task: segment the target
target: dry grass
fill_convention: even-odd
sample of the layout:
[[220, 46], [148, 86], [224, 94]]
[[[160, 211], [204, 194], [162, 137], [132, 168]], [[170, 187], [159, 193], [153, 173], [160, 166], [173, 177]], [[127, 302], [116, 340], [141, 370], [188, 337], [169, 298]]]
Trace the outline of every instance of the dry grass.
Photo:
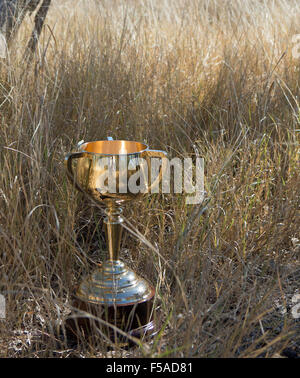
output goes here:
[[[58, 356], [159, 356], [194, 357], [277, 356], [285, 347], [299, 348], [299, 321], [292, 317], [290, 309], [292, 296], [299, 288], [300, 179], [299, 174], [299, 95], [300, 61], [292, 56], [292, 35], [300, 33], [300, 6], [297, 0], [264, 1], [178, 0], [107, 0], [54, 2], [41, 38], [39, 50], [30, 68], [21, 59], [33, 20], [26, 19], [8, 59], [0, 61], [0, 287], [7, 300], [7, 318], [0, 321], [0, 356]], [[67, 312], [72, 287], [105, 256], [100, 213], [68, 184], [63, 164], [64, 154], [72, 149], [79, 140], [103, 139], [107, 136], [144, 141], [154, 148], [167, 150], [171, 157], [194, 155], [196, 147], [205, 160], [205, 185], [210, 200], [204, 212], [203, 205], [192, 207], [185, 206], [184, 195], [160, 195], [126, 209], [126, 215], [146, 238], [154, 243], [154, 250], [129, 234], [124, 241], [126, 260], [144, 276], [157, 283], [157, 321], [166, 328], [156, 341], [126, 352], [116, 349], [110, 352], [101, 340], [72, 347], [55, 335], [55, 325]], [[163, 258], [154, 253], [156, 246]], [[182, 291], [175, 276], [181, 281]]]

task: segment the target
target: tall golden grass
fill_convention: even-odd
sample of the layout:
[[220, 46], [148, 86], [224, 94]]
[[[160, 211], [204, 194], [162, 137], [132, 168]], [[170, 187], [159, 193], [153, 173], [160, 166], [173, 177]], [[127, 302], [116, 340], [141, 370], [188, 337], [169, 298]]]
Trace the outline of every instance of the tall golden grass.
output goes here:
[[[299, 322], [291, 313], [292, 297], [299, 288], [300, 191], [299, 168], [299, 92], [300, 60], [295, 57], [293, 35], [300, 33], [300, 6], [297, 0], [264, 1], [244, 0], [229, 1], [213, 0], [121, 0], [77, 1], [54, 1], [47, 19], [36, 55], [29, 65], [23, 61], [23, 54], [34, 19], [26, 19], [7, 58], [0, 61], [0, 292], [6, 297], [6, 319], [0, 321], [0, 356], [37, 357], [99, 356], [236, 357], [277, 356], [287, 347], [299, 352]], [[167, 150], [170, 157], [194, 156], [196, 152], [205, 158], [205, 187], [208, 195], [205, 203], [191, 207], [186, 205], [184, 195], [158, 195], [125, 210], [125, 215], [152, 245], [127, 233], [123, 247], [123, 258], [143, 276], [157, 284], [157, 323], [163, 328], [156, 339], [125, 352], [115, 347], [110, 348], [100, 337], [92, 342], [72, 346], [56, 332], [59, 324], [68, 313], [72, 288], [105, 257], [101, 212], [67, 183], [63, 161], [65, 153], [73, 149], [78, 141], [102, 139], [109, 135], [116, 138], [142, 141], [154, 148]]]

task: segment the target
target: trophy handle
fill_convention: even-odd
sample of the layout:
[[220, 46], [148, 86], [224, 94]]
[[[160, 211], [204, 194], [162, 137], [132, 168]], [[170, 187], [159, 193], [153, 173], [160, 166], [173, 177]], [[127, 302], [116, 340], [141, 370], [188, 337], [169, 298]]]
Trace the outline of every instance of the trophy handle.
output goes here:
[[[165, 151], [159, 150], [147, 150], [143, 152], [144, 157], [146, 155], [147, 158], [160, 158], [162, 159], [162, 163], [160, 167], [159, 175], [156, 177], [155, 181], [151, 184], [149, 188], [148, 193], [153, 192], [153, 189], [158, 186], [162, 179], [162, 177], [166, 169], [166, 164], [163, 163], [163, 159], [167, 158], [167, 154]], [[151, 165], [148, 165], [148, 177], [150, 177], [151, 173]]]
[[76, 181], [74, 175], [74, 173], [72, 163], [74, 159], [83, 158], [81, 157], [85, 157], [88, 155], [84, 152], [77, 152], [73, 153], [68, 153], [65, 157], [65, 165], [67, 169], [67, 175], [70, 181], [75, 187], [78, 190], [85, 194], [85, 192], [79, 185]]

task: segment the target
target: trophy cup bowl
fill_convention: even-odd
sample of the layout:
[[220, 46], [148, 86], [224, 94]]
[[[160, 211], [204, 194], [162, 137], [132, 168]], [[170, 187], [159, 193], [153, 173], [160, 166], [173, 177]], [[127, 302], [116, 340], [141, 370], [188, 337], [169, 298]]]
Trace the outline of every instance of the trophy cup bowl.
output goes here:
[[[99, 205], [105, 207], [104, 225], [108, 251], [108, 257], [99, 268], [81, 282], [76, 292], [74, 300], [74, 307], [93, 314], [105, 321], [108, 325], [105, 329], [111, 340], [118, 342], [124, 341], [124, 336], [116, 334], [115, 328], [108, 326], [112, 324], [128, 334], [139, 338], [156, 333], [153, 318], [153, 299], [156, 291], [151, 284], [129, 268], [119, 257], [123, 227], [122, 206], [128, 202], [139, 200], [148, 195], [158, 186], [161, 180], [164, 166], [163, 161], [166, 156], [165, 151], [150, 150], [147, 145], [136, 141], [116, 140], [109, 139], [84, 143], [79, 146], [79, 151], [67, 154], [65, 160], [68, 176], [72, 184], [78, 189]], [[76, 324], [73, 319], [67, 323], [74, 334], [81, 328], [86, 334], [91, 332], [91, 324], [87, 318], [78, 318]], [[160, 167], [156, 177], [151, 177], [151, 158], [162, 158]]]

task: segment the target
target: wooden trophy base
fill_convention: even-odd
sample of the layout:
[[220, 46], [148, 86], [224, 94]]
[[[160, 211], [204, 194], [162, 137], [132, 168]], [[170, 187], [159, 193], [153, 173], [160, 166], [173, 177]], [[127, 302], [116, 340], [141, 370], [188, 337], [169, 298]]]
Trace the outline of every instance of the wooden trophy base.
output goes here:
[[78, 314], [74, 314], [68, 318], [65, 325], [70, 336], [77, 337], [103, 336], [103, 338], [119, 345], [124, 344], [135, 344], [134, 338], [143, 339], [155, 334], [155, 328], [153, 318], [153, 306], [155, 290], [146, 280], [140, 277], [120, 260], [107, 260], [89, 276], [84, 279], [77, 289], [73, 298], [72, 304], [74, 308], [79, 310]]
[[[140, 303], [125, 305], [111, 305], [107, 306], [102, 304], [97, 304], [85, 301], [75, 296], [72, 304], [74, 308], [92, 315], [92, 317], [85, 316], [80, 313], [66, 319], [65, 325], [67, 337], [73, 339], [87, 338], [91, 336], [99, 336], [103, 335], [108, 338], [111, 342], [119, 346], [126, 347], [130, 347], [136, 345], [131, 337], [143, 340], [151, 338], [157, 333], [153, 317], [153, 304], [154, 292], [152, 297]], [[120, 329], [122, 333], [118, 332]]]

